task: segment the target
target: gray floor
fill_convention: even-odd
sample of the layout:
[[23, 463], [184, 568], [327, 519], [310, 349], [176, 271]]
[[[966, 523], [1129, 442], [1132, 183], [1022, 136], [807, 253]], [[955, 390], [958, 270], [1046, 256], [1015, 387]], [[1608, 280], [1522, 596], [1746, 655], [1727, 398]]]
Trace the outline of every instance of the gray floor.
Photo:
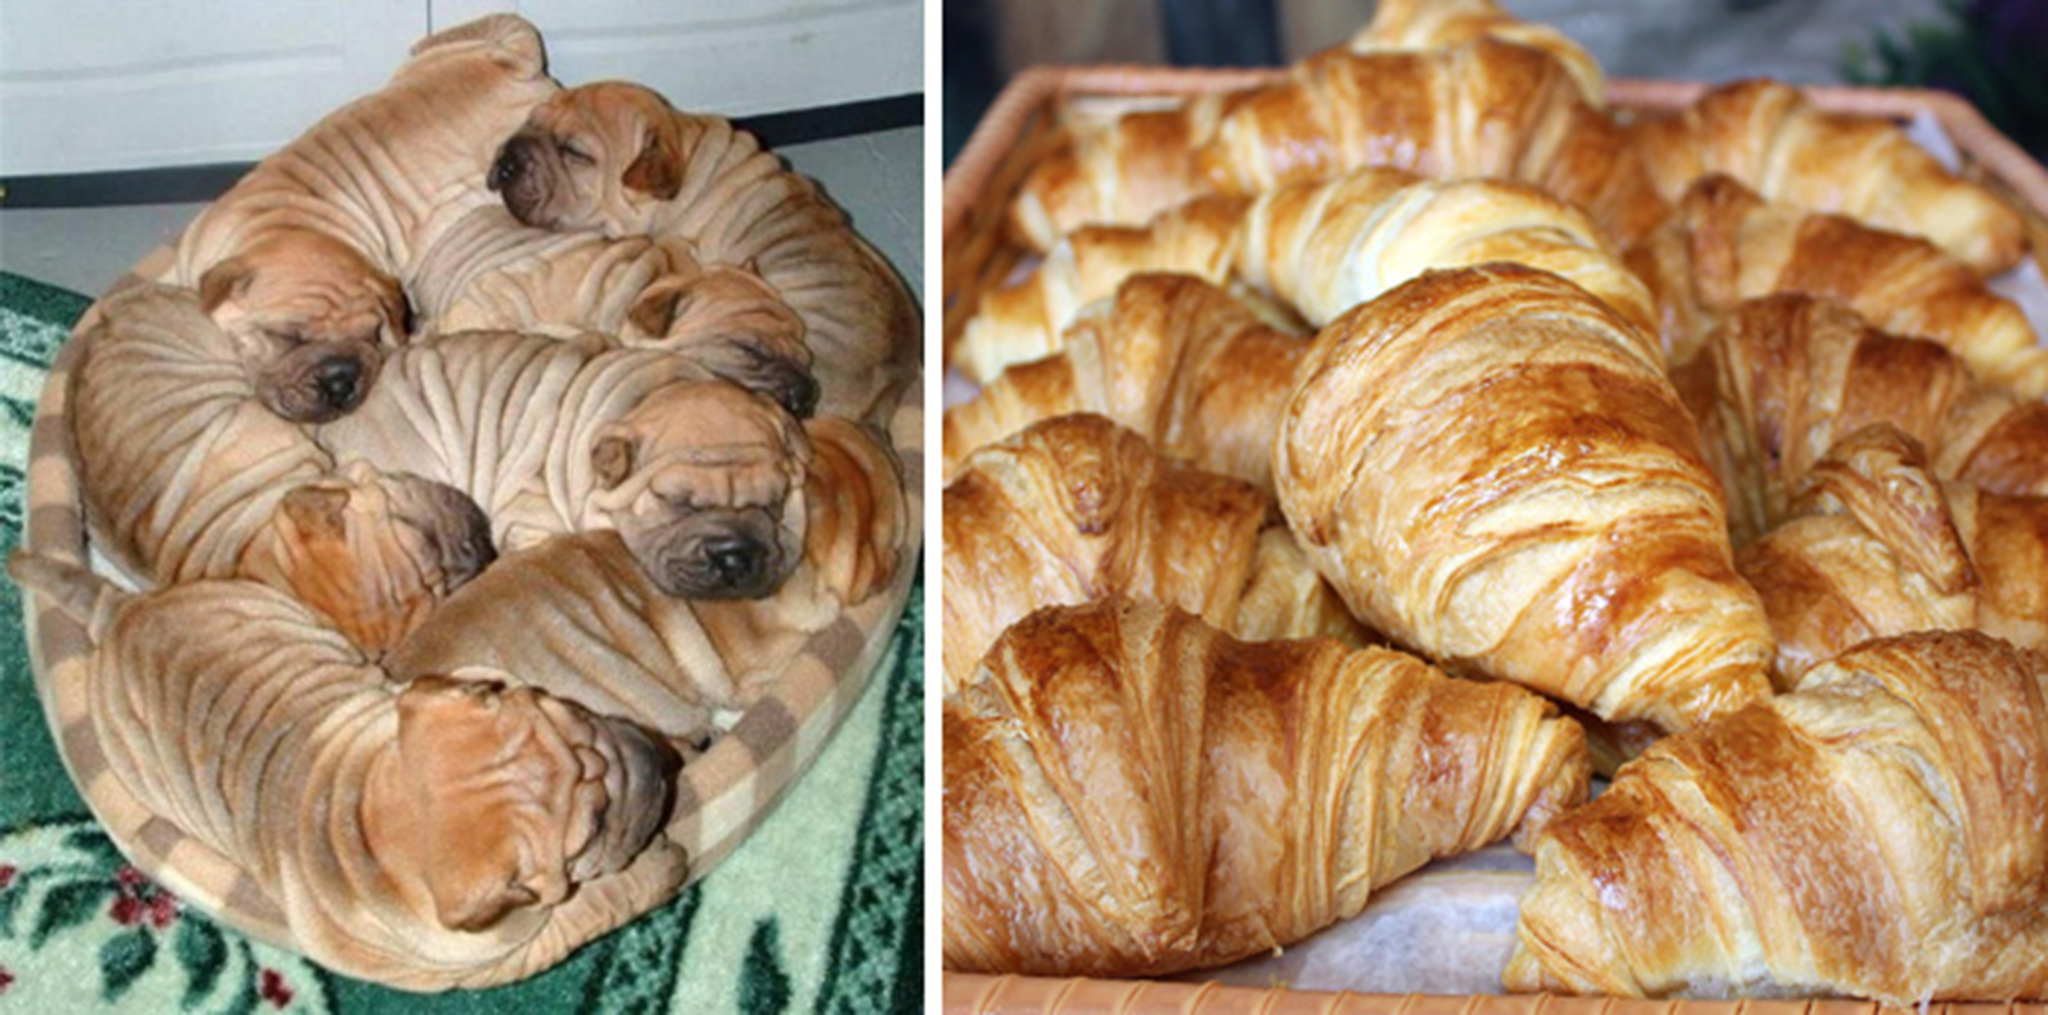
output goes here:
[[[196, 203], [64, 209], [0, 209], [0, 269], [90, 295], [100, 293], [147, 252], [174, 239], [202, 206]], [[778, 150], [796, 169], [815, 178], [847, 210], [857, 230], [891, 262], [921, 297], [923, 292], [923, 128], [911, 127], [793, 146]]]

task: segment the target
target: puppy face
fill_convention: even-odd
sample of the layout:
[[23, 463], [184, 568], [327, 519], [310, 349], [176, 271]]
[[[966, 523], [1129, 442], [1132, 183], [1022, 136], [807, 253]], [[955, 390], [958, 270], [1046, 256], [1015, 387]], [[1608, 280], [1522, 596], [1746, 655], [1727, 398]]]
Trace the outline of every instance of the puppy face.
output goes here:
[[629, 722], [602, 717], [531, 688], [507, 689], [497, 682], [427, 677], [414, 681], [398, 698], [399, 728], [395, 752], [384, 774], [387, 784], [366, 814], [366, 832], [379, 859], [423, 881], [438, 923], [453, 930], [476, 932], [488, 929], [519, 908], [553, 906], [567, 898], [577, 884], [627, 868], [665, 823], [680, 759], [665, 743]]
[[384, 351], [406, 339], [409, 311], [404, 294], [397, 281], [375, 269], [347, 244], [317, 234], [293, 231], [273, 236], [209, 270], [200, 280], [201, 306], [236, 341], [262, 402], [283, 419], [320, 423], [340, 417], [358, 406], [375, 381]]
[[774, 289], [749, 268], [715, 265], [692, 272], [680, 272], [658, 278], [644, 290], [630, 311], [621, 336], [625, 344], [677, 352], [704, 366], [709, 372], [775, 400], [798, 418], [807, 418], [815, 411], [820, 389], [809, 368], [813, 356], [804, 341], [805, 325]]
[[563, 90], [535, 109], [524, 126], [500, 150], [487, 180], [490, 189], [502, 193], [508, 210], [523, 224], [554, 230], [602, 229], [615, 236], [627, 231], [649, 205], [675, 198], [679, 190], [687, 154], [673, 108], [657, 93], [639, 86], [614, 81]]
[[656, 585], [672, 596], [705, 599], [760, 598], [776, 591], [798, 563], [804, 539], [803, 488], [812, 450], [797, 420], [774, 402], [725, 381], [671, 383], [647, 398], [625, 418], [600, 428], [591, 452], [591, 468], [596, 490], [589, 503], [617, 532]]
[[285, 495], [270, 524], [245, 553], [240, 573], [290, 592], [332, 622], [348, 638], [373, 658], [391, 649], [422, 623], [432, 608], [495, 559], [488, 520], [469, 498], [452, 488], [404, 474], [384, 474], [359, 463], [336, 479], [303, 486]]

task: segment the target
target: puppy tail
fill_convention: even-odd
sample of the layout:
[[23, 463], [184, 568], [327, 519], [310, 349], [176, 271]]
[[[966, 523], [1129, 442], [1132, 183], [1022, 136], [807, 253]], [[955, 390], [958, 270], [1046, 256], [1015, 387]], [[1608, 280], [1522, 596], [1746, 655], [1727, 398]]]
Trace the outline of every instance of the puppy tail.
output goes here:
[[49, 556], [18, 550], [8, 560], [7, 571], [21, 587], [50, 598], [59, 609], [85, 626], [90, 640], [97, 643], [118, 606], [129, 598], [129, 594], [84, 566], [65, 562]]

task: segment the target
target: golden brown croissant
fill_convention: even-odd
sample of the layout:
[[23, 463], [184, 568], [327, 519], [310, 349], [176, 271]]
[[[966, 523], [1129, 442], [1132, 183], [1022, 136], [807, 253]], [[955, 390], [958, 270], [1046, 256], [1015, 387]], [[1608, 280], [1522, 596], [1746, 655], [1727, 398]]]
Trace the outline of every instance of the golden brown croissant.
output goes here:
[[1029, 174], [1010, 210], [1009, 232], [1033, 251], [1049, 252], [1060, 239], [1087, 224], [1136, 225], [1210, 191], [1191, 155], [1214, 133], [1217, 120], [1250, 92], [1211, 92], [1165, 109], [1147, 109], [1118, 116], [1112, 123], [1092, 129], [1068, 129], [1056, 147]]
[[1704, 449], [1727, 494], [1732, 535], [1739, 546], [1789, 518], [1789, 496], [1810, 468], [1835, 442], [1872, 423], [1890, 423], [1928, 451], [1937, 476], [1975, 483], [2000, 494], [2048, 493], [2048, 405], [1974, 383], [1964, 362], [1935, 343], [1886, 335], [1838, 304], [1802, 295], [1783, 294], [1741, 303], [1706, 340], [1699, 355], [1673, 376], [1700, 428]]
[[987, 293], [951, 352], [951, 364], [978, 384], [987, 385], [1011, 365], [1036, 361], [1060, 350], [1062, 333], [1088, 305], [1111, 296], [1125, 279], [1142, 272], [1168, 272], [1192, 275], [1222, 286], [1231, 273], [1248, 199], [1207, 197], [1164, 211], [1142, 226], [1086, 226], [1061, 239], [1042, 262], [1021, 282]]
[[1993, 385], [1980, 385], [1966, 392], [1950, 406], [1934, 458], [1938, 474], [1968, 482], [1990, 492], [2014, 495], [2027, 494], [2048, 497], [2048, 399], [2023, 398]]
[[1615, 721], [1647, 720], [1666, 730], [1689, 728], [1768, 693], [1769, 630], [1756, 595], [1734, 572], [1719, 484], [1700, 455], [1698, 434], [1667, 378], [1655, 342], [1609, 308], [1553, 275], [1514, 264], [1425, 274], [1345, 316], [1319, 335], [1283, 415], [1274, 450], [1274, 476], [1281, 506], [1304, 549], [1361, 620], [1446, 665], [1523, 683]]
[[1942, 484], [1928, 471], [1921, 448], [1892, 425], [1880, 423], [1850, 434], [1810, 468], [1798, 485], [1788, 521], [1739, 551], [1736, 566], [1760, 595], [1778, 643], [1773, 678], [1782, 691], [1808, 669], [1872, 638], [1929, 630], [1966, 630], [1977, 626], [1978, 581], [1969, 550], [1952, 517]]
[[1004, 634], [967, 690], [944, 705], [944, 962], [948, 970], [1149, 976], [1231, 961], [1290, 943], [1360, 911], [1374, 891], [1437, 857], [1470, 851], [1518, 830], [1533, 830], [1587, 793], [1588, 767], [1581, 731], [1540, 698], [1504, 684], [1450, 680], [1414, 656], [1383, 649], [1349, 650], [1328, 640], [1242, 643], [1183, 613], [1152, 604], [1106, 602], [1037, 612]]
[[1244, 91], [1207, 94], [1178, 107], [1125, 115], [1102, 129], [1075, 134], [1025, 180], [1012, 212], [1013, 233], [1040, 252], [1085, 223], [1142, 223], [1161, 211], [1206, 193], [1253, 194], [1371, 166], [1392, 167], [1435, 177], [1498, 177], [1524, 180], [1584, 209], [1620, 250], [1633, 243], [1663, 216], [1666, 202], [1653, 191], [1624, 129], [1582, 97], [1568, 70], [1541, 51], [1485, 37], [1451, 48], [1425, 52], [1321, 53], [1291, 67], [1285, 80]]
[[1699, 355], [1673, 375], [1700, 427], [1705, 451], [1728, 496], [1731, 530], [1739, 546], [1789, 518], [1791, 493], [1814, 464], [1840, 439], [1872, 423], [1890, 423], [1924, 447], [1939, 447], [1949, 408], [1972, 383], [1962, 362], [1934, 343], [1888, 336], [1836, 302], [1785, 293], [1742, 303], [1706, 340]]
[[1600, 798], [1557, 819], [1536, 836], [1537, 883], [1522, 901], [1518, 948], [1503, 977], [1510, 991], [1557, 990], [1625, 996], [1712, 995], [1852, 995], [1904, 1006], [1944, 999], [1987, 1000], [2048, 997], [2048, 667], [1994, 639], [1975, 633], [1929, 632], [1871, 642], [1805, 674], [1796, 693], [1758, 703], [1702, 729], [1663, 740], [1624, 770]]
[[1675, 201], [1700, 177], [1723, 172], [1773, 200], [1818, 212], [1838, 212], [1879, 228], [1925, 237], [1981, 274], [1990, 274], [2013, 266], [2026, 250], [2025, 226], [2018, 213], [1982, 185], [1959, 178], [1887, 120], [1819, 110], [1795, 86], [1768, 80], [1749, 80], [1714, 88], [1679, 115], [1638, 122], [1633, 129], [1636, 148], [1655, 188], [1666, 200]]
[[1524, 22], [1503, 9], [1493, 0], [1378, 0], [1371, 23], [1352, 36], [1346, 45], [1354, 52], [1363, 53], [1386, 50], [1427, 50], [1447, 48], [1485, 37], [1541, 50], [1568, 69], [1586, 100], [1597, 105], [1605, 102], [1605, 77], [1597, 62], [1577, 43], [1550, 25]]
[[[1302, 558], [1260, 538], [1274, 516], [1271, 498], [1246, 483], [1173, 463], [1153, 450], [1143, 438], [1098, 415], [1072, 415], [1046, 420], [974, 454], [943, 493], [944, 663], [948, 689], [964, 680], [1004, 629], [1041, 606], [1086, 602], [1112, 595], [1164, 603], [1194, 612], [1212, 624], [1246, 637], [1285, 638], [1331, 633], [1347, 617]], [[1362, 630], [1347, 640], [1365, 641]]]
[[1112, 304], [1093, 308], [1070, 328], [1061, 351], [1040, 361], [1009, 367], [974, 399], [945, 412], [943, 440], [947, 474], [952, 476], [969, 453], [1042, 419], [1074, 412], [1099, 413], [1144, 436], [1164, 454], [1270, 489], [1270, 450], [1280, 407], [1293, 383], [1294, 368], [1310, 346], [1307, 340], [1272, 329], [1222, 291], [1188, 275], [1138, 275], [1121, 285]]
[[2031, 326], [2017, 307], [1989, 290], [1977, 273], [1925, 240], [1872, 228], [1844, 216], [1811, 213], [1790, 204], [1767, 202], [1729, 176], [1710, 176], [1689, 189], [1665, 225], [1629, 255], [1630, 262], [1655, 289], [1667, 321], [1666, 338], [1676, 363], [1686, 362], [1715, 323], [1742, 301], [1779, 292], [1801, 292], [1842, 302], [1884, 331], [1934, 340], [1961, 356], [1980, 377], [2035, 396], [2048, 392], [2048, 350], [2040, 349]]
[[1564, 276], [1621, 311], [1641, 327], [1655, 331], [1657, 318], [1649, 291], [1608, 248], [1584, 213], [1526, 184], [1484, 179], [1431, 181], [1397, 169], [1366, 167], [1329, 180], [1290, 185], [1260, 196], [1257, 202], [1209, 196], [1163, 212], [1142, 228], [1093, 226], [1064, 238], [1037, 270], [1018, 285], [991, 293], [965, 331], [954, 360], [970, 378], [985, 385], [1008, 365], [1035, 360], [1059, 349], [1061, 331], [1083, 306], [1112, 295], [1122, 279], [1143, 271], [1185, 272], [1219, 285], [1231, 281], [1289, 304], [1308, 324], [1320, 327], [1350, 308], [1430, 268], [1462, 267], [1496, 260], [1522, 263]]
[[1237, 254], [1238, 274], [1252, 288], [1268, 291], [1297, 308], [1306, 320], [1318, 327], [1428, 269], [1466, 267], [1493, 261], [1513, 262], [1548, 271], [1575, 283], [1646, 331], [1655, 333], [1657, 316], [1645, 285], [1609, 249], [1583, 212], [1527, 184], [1488, 179], [1424, 180], [1399, 170], [1367, 167], [1326, 182], [1288, 186], [1263, 194], [1249, 210]]

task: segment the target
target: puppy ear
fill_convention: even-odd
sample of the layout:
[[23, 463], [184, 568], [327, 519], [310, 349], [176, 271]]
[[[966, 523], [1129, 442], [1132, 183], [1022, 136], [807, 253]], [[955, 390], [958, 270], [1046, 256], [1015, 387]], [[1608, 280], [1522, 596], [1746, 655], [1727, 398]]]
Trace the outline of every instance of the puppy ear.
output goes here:
[[634, 447], [630, 437], [615, 433], [600, 438], [592, 449], [592, 467], [601, 489], [608, 490], [615, 488], [633, 471]]
[[202, 310], [210, 316], [223, 304], [246, 295], [254, 280], [255, 266], [244, 257], [232, 257], [214, 266], [202, 275], [198, 285]]
[[679, 142], [671, 125], [656, 125], [645, 131], [642, 149], [621, 178], [626, 187], [665, 201], [674, 199], [679, 192], [682, 180], [682, 160]]
[[394, 346], [403, 344], [412, 335], [415, 325], [414, 316], [410, 302], [401, 284], [392, 276], [379, 272], [372, 272], [370, 276], [375, 286], [380, 316], [387, 326], [389, 343]]
[[450, 929], [472, 933], [485, 931], [500, 921], [512, 910], [537, 903], [540, 896], [524, 885], [509, 883], [473, 890], [469, 893], [432, 890], [441, 887], [437, 881], [430, 882], [430, 891], [434, 898], [437, 920]]
[[312, 536], [338, 540], [342, 539], [346, 529], [345, 510], [350, 502], [350, 491], [329, 487], [302, 486], [286, 494], [280, 506], [285, 514], [300, 531]]
[[685, 289], [681, 282], [664, 279], [657, 281], [646, 288], [628, 312], [628, 321], [643, 334], [649, 337], [660, 337], [667, 334], [676, 317]]

